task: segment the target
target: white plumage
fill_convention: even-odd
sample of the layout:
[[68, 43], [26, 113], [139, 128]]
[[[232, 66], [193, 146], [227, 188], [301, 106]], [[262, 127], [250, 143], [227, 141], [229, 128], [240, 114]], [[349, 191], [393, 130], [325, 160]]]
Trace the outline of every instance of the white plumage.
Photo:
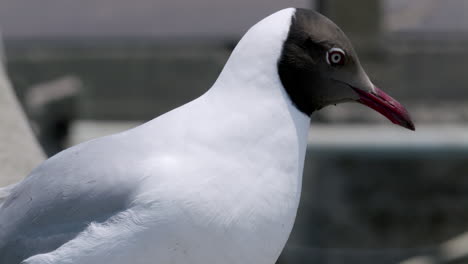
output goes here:
[[295, 108], [281, 84], [278, 74], [277, 64], [295, 9], [289, 8], [275, 13], [252, 27], [240, 41], [213, 87], [199, 98], [132, 130], [87, 142], [64, 151], [51, 158], [35, 169], [29, 177], [16, 186], [0, 208], [0, 262], [33, 264], [98, 263], [172, 263], [176, 264], [239, 263], [271, 264], [275, 262], [285, 244], [293, 225], [298, 205], [309, 121], [309, 117]]

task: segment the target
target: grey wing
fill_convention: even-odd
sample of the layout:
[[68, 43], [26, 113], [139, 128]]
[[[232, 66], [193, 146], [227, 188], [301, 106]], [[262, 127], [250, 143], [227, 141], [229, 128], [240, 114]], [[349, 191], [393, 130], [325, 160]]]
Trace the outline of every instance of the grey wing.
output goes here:
[[[79, 149], [69, 149], [59, 157], [50, 159], [38, 168], [28, 177], [12, 189], [9, 195], [0, 206], [0, 263], [14, 264], [36, 254], [49, 252], [54, 250], [75, 237], [81, 232], [92, 222], [102, 222], [126, 208], [129, 196], [135, 184], [124, 177], [113, 177], [109, 171], [98, 165], [103, 163], [114, 162], [112, 155], [107, 155], [104, 162], [95, 162], [102, 155], [95, 155], [95, 151], [84, 157], [78, 155]], [[72, 159], [71, 164], [62, 161]], [[59, 159], [59, 163], [53, 160]]]

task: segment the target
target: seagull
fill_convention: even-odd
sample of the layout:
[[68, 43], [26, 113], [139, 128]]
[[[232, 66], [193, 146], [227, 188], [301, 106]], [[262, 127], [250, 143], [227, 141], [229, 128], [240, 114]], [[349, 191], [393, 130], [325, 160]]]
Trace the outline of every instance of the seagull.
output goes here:
[[11, 188], [0, 206], [0, 263], [45, 264], [86, 264], [103, 263], [124, 264], [171, 263], [176, 264], [239, 263], [272, 264], [278, 259], [292, 229], [299, 203], [305, 154], [311, 114], [326, 106], [346, 102], [358, 102], [379, 112], [396, 124], [414, 131], [414, 126], [405, 108], [373, 84], [364, 71], [348, 38], [331, 20], [311, 10], [288, 8], [268, 16], [249, 29], [236, 46], [218, 78], [208, 91], [196, 99], [133, 129], [80, 144], [63, 151], [42, 163], [25, 179]]

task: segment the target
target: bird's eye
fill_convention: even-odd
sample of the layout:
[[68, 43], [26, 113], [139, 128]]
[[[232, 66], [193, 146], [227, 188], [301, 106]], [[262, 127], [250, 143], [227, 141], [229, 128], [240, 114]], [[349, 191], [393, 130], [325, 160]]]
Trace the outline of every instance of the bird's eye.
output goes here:
[[344, 65], [345, 63], [345, 53], [342, 49], [338, 48], [331, 48], [328, 52], [327, 50], [326, 59], [326, 60], [329, 65], [336, 66]]

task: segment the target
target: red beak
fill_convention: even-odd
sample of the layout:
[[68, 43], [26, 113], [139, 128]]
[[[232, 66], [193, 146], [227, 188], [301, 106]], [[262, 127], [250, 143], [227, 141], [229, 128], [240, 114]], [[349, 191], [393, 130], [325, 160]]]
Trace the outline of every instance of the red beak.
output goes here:
[[383, 115], [389, 119], [393, 123], [414, 131], [415, 127], [411, 119], [407, 110], [397, 101], [388, 95], [378, 88], [374, 86], [375, 91], [370, 93], [357, 88], [352, 88], [357, 92], [360, 97], [357, 101], [375, 110]]

